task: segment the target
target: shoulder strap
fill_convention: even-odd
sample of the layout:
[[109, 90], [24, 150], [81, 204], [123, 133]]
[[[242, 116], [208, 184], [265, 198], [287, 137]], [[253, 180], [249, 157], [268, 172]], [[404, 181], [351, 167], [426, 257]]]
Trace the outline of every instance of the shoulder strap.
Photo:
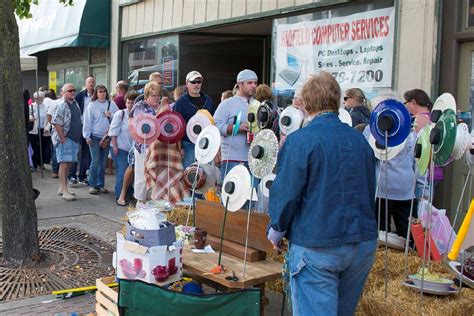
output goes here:
[[107, 113], [109, 111], [111, 102], [112, 101], [108, 100]]
[[121, 121], [123, 121], [125, 113], [124, 109], [123, 111], [122, 109], [122, 114]]

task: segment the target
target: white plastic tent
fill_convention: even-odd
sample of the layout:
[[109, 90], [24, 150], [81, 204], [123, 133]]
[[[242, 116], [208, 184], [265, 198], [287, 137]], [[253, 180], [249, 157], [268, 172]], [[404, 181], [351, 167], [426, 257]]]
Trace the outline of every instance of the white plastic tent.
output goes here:
[[27, 71], [36, 70], [37, 72], [37, 57], [33, 56], [20, 56], [21, 71]]
[[[32, 70], [36, 71], [36, 91], [40, 90], [39, 89], [38, 84], [38, 76], [37, 61], [37, 57], [33, 56], [28, 56], [24, 55], [26, 56], [20, 56], [20, 61], [21, 71], [32, 71]], [[43, 163], [42, 159], [43, 159], [42, 155], [40, 153], [40, 161], [41, 165], [40, 167], [41, 173], [41, 177], [43, 177], [43, 168], [42, 170]], [[42, 152], [42, 146], [41, 137], [39, 137], [39, 142], [40, 152]], [[40, 109], [38, 104], [37, 109], [37, 115], [39, 118], [40, 112], [39, 114]], [[40, 126], [38, 123], [38, 135], [40, 135]]]

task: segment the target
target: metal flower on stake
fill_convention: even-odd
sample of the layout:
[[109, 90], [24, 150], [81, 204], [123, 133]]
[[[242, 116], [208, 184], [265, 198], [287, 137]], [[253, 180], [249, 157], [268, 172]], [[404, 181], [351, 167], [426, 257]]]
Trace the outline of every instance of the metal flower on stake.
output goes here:
[[214, 125], [214, 119], [207, 110], [198, 110], [195, 115], [191, 117], [186, 126], [186, 133], [190, 141], [195, 144], [198, 137], [202, 130], [208, 126]]
[[[410, 132], [411, 126], [410, 116], [404, 105], [400, 102], [394, 99], [387, 99], [380, 102], [375, 108], [370, 117], [370, 129], [373, 140], [369, 140], [374, 153], [381, 161], [381, 170], [383, 165], [382, 164], [395, 157], [398, 152], [403, 149], [404, 143]], [[385, 298], [387, 297], [388, 291], [388, 233], [389, 232], [385, 232], [385, 261], [384, 265], [385, 273]], [[385, 201], [385, 226], [388, 231], [388, 199], [386, 196]], [[380, 232], [381, 203], [379, 203], [378, 212], [378, 228]], [[386, 167], [385, 173], [386, 182], [388, 182], [388, 171]], [[378, 179], [377, 184], [377, 191], [380, 184]], [[386, 187], [388, 187], [388, 183], [386, 183]], [[398, 148], [391, 148], [398, 146]]]
[[[218, 152], [220, 147], [221, 141], [220, 133], [217, 127], [213, 125], [209, 125], [202, 130], [199, 134], [196, 140], [195, 157], [198, 163], [192, 181], [192, 202], [193, 214], [193, 226], [195, 226], [195, 209], [194, 205], [196, 186], [199, 180], [199, 172], [200, 164], [206, 164], [210, 162], [214, 159]], [[191, 209], [191, 204], [188, 213], [186, 222], [186, 226], [188, 226]]]
[[160, 131], [156, 117], [151, 114], [143, 113], [134, 117], [129, 120], [129, 127], [130, 133], [132, 137], [137, 143], [142, 144], [150, 144], [154, 142], [158, 138]]
[[255, 135], [261, 130], [257, 121], [257, 117], [258, 107], [260, 106], [260, 102], [259, 101], [254, 99], [250, 103], [247, 112], [247, 118], [249, 129], [248, 135], [248, 140], [249, 142], [253, 141], [254, 134]]
[[[160, 131], [158, 138], [161, 142], [168, 145], [175, 144], [180, 141], [184, 137], [186, 130], [186, 124], [182, 116], [177, 112], [168, 110], [162, 112], [158, 114], [156, 118], [158, 122], [159, 131]], [[167, 187], [168, 197], [169, 201], [170, 187], [170, 161], [169, 152], [167, 152], [167, 167], [168, 171], [167, 180], [168, 189]]]
[[248, 236], [250, 219], [251, 205], [253, 198], [254, 189], [253, 188], [255, 177], [261, 179], [271, 174], [276, 163], [278, 152], [278, 141], [273, 131], [269, 129], [264, 129], [257, 134], [249, 149], [248, 162], [252, 174], [250, 192], [250, 201], [248, 209], [248, 214], [246, 232], [246, 237], [244, 257], [244, 262], [243, 277], [245, 277], [246, 267], [246, 258], [248, 243]]
[[251, 180], [250, 175], [246, 167], [242, 165], [238, 165], [231, 169], [224, 179], [221, 195], [225, 208], [221, 232], [219, 254], [217, 266], [218, 272], [222, 272], [224, 270], [222, 267], [221, 262], [225, 225], [228, 211], [235, 212], [241, 208], [250, 197]]
[[299, 109], [293, 106], [288, 106], [281, 112], [279, 120], [279, 125], [280, 131], [286, 135], [288, 135], [297, 130], [303, 125], [304, 119], [304, 112]]

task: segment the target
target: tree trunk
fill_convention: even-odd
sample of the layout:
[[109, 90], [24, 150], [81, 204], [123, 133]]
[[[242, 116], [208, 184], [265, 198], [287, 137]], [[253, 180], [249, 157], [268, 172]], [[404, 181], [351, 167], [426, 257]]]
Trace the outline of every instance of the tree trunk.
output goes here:
[[33, 197], [31, 174], [29, 169], [23, 103], [21, 91], [21, 81], [18, 27], [15, 18], [11, 0], [0, 0], [0, 34], [2, 34], [2, 40], [0, 44], [0, 213], [2, 220], [3, 256], [4, 263], [18, 265], [28, 265], [38, 260], [39, 256], [39, 250], [37, 224], [37, 215]]

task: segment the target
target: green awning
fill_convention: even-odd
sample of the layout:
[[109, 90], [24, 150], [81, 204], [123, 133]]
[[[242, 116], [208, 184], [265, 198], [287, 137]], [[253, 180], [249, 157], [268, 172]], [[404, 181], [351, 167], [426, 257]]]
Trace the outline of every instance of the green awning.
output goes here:
[[74, 5], [70, 6], [65, 6], [58, 1], [39, 1], [38, 5], [32, 5], [31, 10], [32, 18], [21, 20], [17, 19], [20, 37], [20, 47], [21, 55], [30, 55], [39, 52], [56, 48], [67, 47], [81, 47], [106, 48], [110, 46], [110, 23], [111, 7], [110, 0], [74, 0]]

